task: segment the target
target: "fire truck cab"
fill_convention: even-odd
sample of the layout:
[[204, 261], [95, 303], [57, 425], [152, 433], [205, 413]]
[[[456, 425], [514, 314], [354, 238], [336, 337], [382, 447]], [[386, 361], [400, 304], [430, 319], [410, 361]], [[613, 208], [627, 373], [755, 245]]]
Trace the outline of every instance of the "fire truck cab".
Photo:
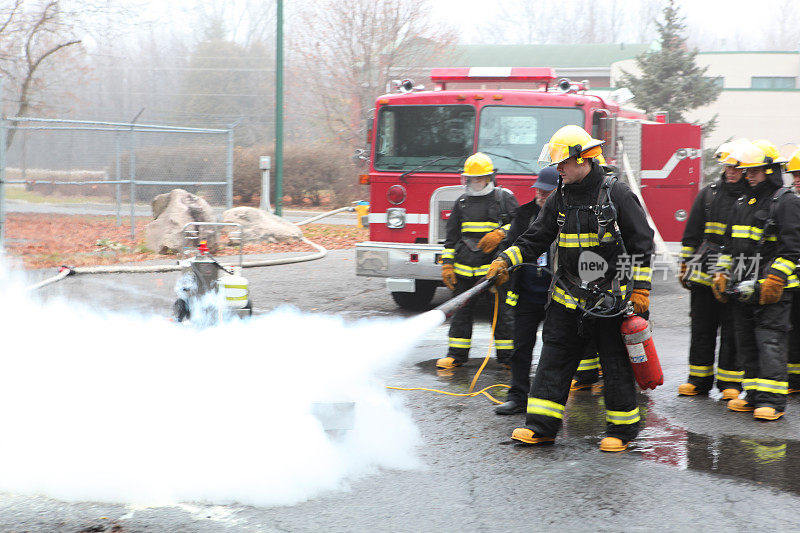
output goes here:
[[[686, 216], [700, 185], [700, 127], [683, 124], [660, 124], [649, 121], [643, 113], [622, 108], [621, 104], [587, 92], [586, 84], [557, 79], [552, 68], [445, 68], [432, 70], [433, 90], [421, 90], [408, 80], [400, 84], [400, 92], [379, 97], [368, 135], [369, 171], [362, 181], [370, 185], [370, 240], [356, 245], [356, 275], [383, 277], [397, 305], [407, 309], [425, 309], [441, 281], [441, 260], [447, 220], [456, 199], [464, 192], [460, 175], [466, 157], [479, 151], [490, 156], [497, 171], [497, 185], [513, 192], [521, 205], [534, 198], [533, 187], [540, 169], [537, 158], [553, 133], [566, 124], [582, 125], [595, 138], [605, 140], [604, 157], [612, 165], [620, 161], [622, 146], [644, 190], [648, 187], [671, 189], [667, 195], [660, 191], [659, 198], [669, 198], [668, 204], [659, 205], [659, 214], [650, 212], [666, 240], [679, 240]], [[652, 156], [651, 167], [642, 168], [649, 156], [642, 153], [642, 138], [651, 126], [650, 136], [658, 140], [663, 157]], [[452, 89], [447, 85], [467, 83], [480, 88]], [[488, 89], [483, 87], [512, 84], [513, 88]], [[674, 133], [669, 126], [680, 126], [682, 130]], [[649, 186], [644, 175], [654, 183]]]

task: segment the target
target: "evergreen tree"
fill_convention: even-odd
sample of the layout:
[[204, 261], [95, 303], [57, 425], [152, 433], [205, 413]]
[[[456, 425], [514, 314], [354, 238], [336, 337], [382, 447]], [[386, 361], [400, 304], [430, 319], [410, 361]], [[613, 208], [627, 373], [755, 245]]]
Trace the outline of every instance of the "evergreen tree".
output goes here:
[[[688, 50], [683, 34], [685, 30], [685, 18], [679, 14], [674, 0], [669, 0], [662, 13], [664, 22], [656, 21], [659, 38], [660, 49], [645, 52], [637, 58], [636, 63], [641, 72], [640, 78], [624, 71], [617, 85], [631, 90], [634, 95], [633, 104], [648, 113], [656, 111], [668, 111], [670, 122], [685, 122], [684, 112], [716, 101], [722, 89], [713, 80], [705, 76], [707, 67], [701, 68], [696, 65], [695, 61], [698, 50]], [[703, 128], [713, 128], [714, 118]]]

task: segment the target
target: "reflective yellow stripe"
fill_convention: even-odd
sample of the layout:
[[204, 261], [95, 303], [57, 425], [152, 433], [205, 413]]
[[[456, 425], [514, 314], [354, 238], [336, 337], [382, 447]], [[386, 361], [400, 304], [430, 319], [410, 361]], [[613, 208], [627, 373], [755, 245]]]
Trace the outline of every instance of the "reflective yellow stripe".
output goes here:
[[517, 305], [519, 296], [515, 293], [512, 291], [508, 291], [507, 293], [506, 304], [513, 307]]
[[607, 243], [616, 242], [615, 238], [610, 232], [606, 232], [602, 237], [601, 239], [600, 239], [602, 243]]
[[758, 379], [748, 378], [742, 380], [744, 390], [757, 390], [758, 386]]
[[723, 269], [730, 269], [732, 266], [733, 260], [731, 255], [727, 254], [721, 254], [718, 259], [716, 266]]
[[489, 269], [489, 265], [482, 265], [477, 267], [473, 267], [456, 262], [453, 266], [454, 266], [454, 272], [459, 275], [465, 277], [478, 277], [483, 276], [487, 274]]
[[796, 274], [793, 273], [787, 277], [787, 285], [784, 287], [788, 289], [795, 288], [799, 286], [800, 286], [800, 280]]
[[577, 307], [578, 300], [571, 296], [567, 294], [564, 290], [557, 286], [555, 286], [552, 295], [552, 299], [556, 302], [561, 304], [570, 309], [574, 309]]
[[788, 394], [788, 382], [784, 381], [778, 381], [763, 379], [758, 378], [757, 380], [757, 390], [761, 392], [767, 392], [779, 394]]
[[520, 250], [517, 246], [511, 246], [503, 253], [508, 259], [512, 267], [521, 263], [522, 263], [522, 258]]
[[574, 234], [560, 233], [558, 246], [570, 248], [581, 247], [588, 247], [599, 246], [598, 234], [594, 233], [588, 233]]
[[750, 236], [750, 226], [742, 225], [733, 225], [731, 235], [732, 238], [741, 238], [748, 239]]
[[791, 374], [800, 374], [800, 364], [794, 363], [790, 363], [787, 365], [788, 369], [788, 373]]
[[693, 268], [689, 270], [688, 281], [704, 285], [709, 286], [713, 285], [713, 275], [704, 273], [698, 268]]
[[632, 424], [640, 421], [640, 413], [638, 407], [633, 410], [628, 412], [614, 411], [606, 411], [606, 421], [613, 424], [620, 425]]
[[504, 340], [496, 339], [494, 340], [496, 350], [506, 350], [514, 348], [513, 339]]
[[471, 348], [471, 338], [457, 338], [449, 337], [449, 341], [448, 346], [454, 348], [467, 348], [467, 349]]
[[782, 272], [788, 276], [794, 273], [796, 267], [796, 263], [778, 256], [772, 263], [771, 267], [776, 269]]
[[644, 281], [649, 282], [651, 281], [652, 271], [650, 267], [645, 267], [633, 266], [632, 270], [633, 276], [633, 281]]
[[705, 222], [705, 233], [720, 235], [724, 235], [726, 227], [726, 224], [717, 222]]
[[591, 359], [587, 359], [581, 360], [578, 367], [578, 371], [583, 371], [600, 368], [599, 357]]
[[707, 366], [689, 365], [690, 371], [688, 375], [698, 377], [708, 377], [714, 375], [714, 369], [713, 365], [711, 366]]
[[690, 257], [694, 254], [696, 248], [688, 246], [683, 246], [681, 250], [681, 257], [682, 259], [686, 259]]
[[461, 231], [464, 232], [488, 232], [500, 227], [500, 223], [488, 221], [486, 222], [462, 222]]
[[717, 379], [729, 382], [741, 383], [744, 375], [744, 371], [731, 371], [718, 368], [717, 371]]
[[500, 227], [506, 232], [508, 232], [510, 229], [511, 225], [510, 223]]
[[243, 296], [226, 296], [226, 300], [229, 301], [240, 301], [247, 300], [249, 296], [245, 295]]
[[529, 397], [527, 404], [527, 414], [537, 414], [561, 419], [563, 418], [564, 406], [560, 404], [547, 400], [537, 398]]
[[444, 259], [454, 259], [455, 254], [455, 250], [453, 249], [446, 248], [445, 250], [444, 248], [441, 258]]

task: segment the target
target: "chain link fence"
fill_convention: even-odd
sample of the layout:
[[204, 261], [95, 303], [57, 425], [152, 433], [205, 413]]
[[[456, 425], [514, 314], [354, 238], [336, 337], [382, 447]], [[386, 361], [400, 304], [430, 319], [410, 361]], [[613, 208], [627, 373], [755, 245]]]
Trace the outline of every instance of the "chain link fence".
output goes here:
[[202, 197], [216, 210], [231, 208], [233, 203], [233, 129], [209, 129], [163, 125], [17, 117], [0, 119], [0, 247], [5, 245], [7, 215], [13, 212], [115, 216], [119, 227], [127, 217], [132, 241], [136, 240], [136, 217], [153, 216], [150, 204], [157, 195], [179, 188]]

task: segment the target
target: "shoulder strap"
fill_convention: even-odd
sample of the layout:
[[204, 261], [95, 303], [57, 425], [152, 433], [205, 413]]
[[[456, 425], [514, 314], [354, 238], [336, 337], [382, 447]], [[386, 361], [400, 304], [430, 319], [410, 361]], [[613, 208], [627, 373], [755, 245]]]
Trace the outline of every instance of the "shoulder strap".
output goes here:
[[504, 225], [510, 222], [510, 215], [507, 208], [507, 196], [502, 188], [496, 186], [494, 190], [495, 198], [499, 205], [500, 209], [500, 224]]
[[774, 234], [777, 226], [775, 219], [780, 198], [786, 194], [792, 192], [792, 189], [788, 187], [780, 187], [773, 195], [770, 204], [767, 218], [765, 221], [761, 236], [756, 246], [758, 249], [762, 246], [768, 236]]
[[711, 214], [711, 207], [714, 199], [719, 190], [720, 180], [717, 180], [709, 186], [705, 193], [704, 204], [705, 222], [709, 221]]

